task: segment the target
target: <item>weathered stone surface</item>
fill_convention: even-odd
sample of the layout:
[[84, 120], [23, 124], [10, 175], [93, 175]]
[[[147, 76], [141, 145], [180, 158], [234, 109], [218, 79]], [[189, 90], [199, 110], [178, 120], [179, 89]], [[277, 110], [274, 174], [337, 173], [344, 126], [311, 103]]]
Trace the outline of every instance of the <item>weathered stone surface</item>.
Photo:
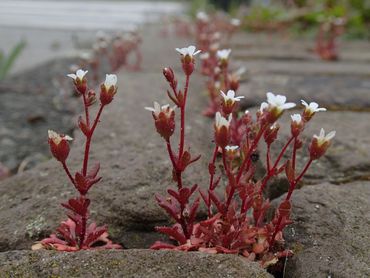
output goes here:
[[301, 99], [313, 101], [333, 110], [370, 110], [370, 99], [369, 95], [370, 89], [370, 84], [368, 76], [355, 75], [351, 73], [345, 76], [340, 73], [334, 73], [326, 72], [320, 73], [318, 68], [314, 67], [312, 73], [306, 74], [300, 72], [302, 68], [306, 70], [305, 65], [297, 63], [293, 65], [287, 64], [283, 65], [289, 68], [289, 72], [284, 72], [284, 68], [271, 68], [270, 64], [262, 62], [255, 66], [246, 64], [247, 68], [261, 72], [255, 74], [251, 74], [247, 82], [243, 83], [239, 89], [239, 93], [246, 97], [242, 104], [244, 108], [259, 105], [266, 97], [266, 92], [270, 91], [286, 95], [289, 101], [300, 102]]
[[312, 186], [308, 186], [296, 191], [293, 195], [293, 216], [294, 223], [285, 230], [285, 237], [289, 245], [295, 252], [294, 256], [287, 260], [285, 277], [355, 277], [370, 277], [370, 271], [370, 205], [369, 201], [370, 191], [370, 182], [357, 182], [339, 186], [326, 183]]
[[31, 252], [33, 251], [16, 251], [0, 253], [0, 272], [6, 277], [111, 277], [130, 277], [134, 278], [155, 277], [163, 278], [168, 277], [239, 277], [262, 278], [273, 277], [255, 263], [251, 263], [240, 257], [233, 255], [212, 255], [196, 252], [189, 253], [176, 251], [127, 250], [123, 251], [84, 251], [73, 253], [45, 251]]

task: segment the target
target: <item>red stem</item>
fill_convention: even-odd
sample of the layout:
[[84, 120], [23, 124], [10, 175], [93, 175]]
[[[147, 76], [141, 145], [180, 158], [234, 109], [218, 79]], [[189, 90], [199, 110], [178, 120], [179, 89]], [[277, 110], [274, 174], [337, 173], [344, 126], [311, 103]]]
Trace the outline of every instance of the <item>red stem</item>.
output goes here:
[[[212, 160], [211, 160], [210, 164], [214, 166], [218, 151], [218, 146], [216, 145], [214, 149]], [[214, 181], [214, 172], [213, 170], [210, 174], [210, 177], [209, 190], [212, 190]], [[208, 216], [210, 219], [211, 215], [211, 212], [210, 197], [208, 193], [208, 205], [209, 203], [208, 210]]]
[[233, 184], [232, 179], [232, 174], [226, 160], [226, 152], [224, 147], [222, 150], [222, 158], [224, 167], [229, 181], [230, 191], [228, 195], [226, 205], [225, 212], [226, 214], [231, 203], [233, 195], [234, 195], [236, 186]]
[[251, 153], [257, 146], [262, 135], [264, 131], [268, 125], [263, 125], [265, 126], [262, 126], [257, 136], [254, 140], [252, 146], [249, 148], [247, 153], [241, 166], [237, 175], [236, 182], [236, 184], [238, 184], [243, 173], [247, 165], [247, 162], [249, 162]]
[[67, 165], [66, 166], [66, 162], [62, 162], [63, 169], [64, 169], [66, 173], [73, 185], [75, 185], [75, 183], [74, 179], [71, 174]]
[[275, 174], [276, 168], [278, 165], [278, 164], [286, 151], [288, 147], [295, 137], [291, 137], [285, 145], [280, 153], [273, 166], [267, 173], [266, 177], [264, 179], [259, 191], [260, 194], [264, 189], [269, 179]]
[[83, 96], [83, 100], [84, 108], [85, 112], [86, 124], [89, 129], [90, 125], [89, 118], [89, 113], [86, 97], [86, 92], [82, 94]]
[[[290, 184], [290, 187], [287, 195], [285, 199], [285, 201], [289, 201], [291, 197], [296, 185], [300, 180], [306, 172], [311, 164], [313, 160], [311, 159], [309, 159], [309, 160], [299, 176]], [[280, 225], [282, 220], [282, 216], [279, 216], [277, 223], [275, 226], [275, 230], [270, 240], [270, 247], [272, 246], [275, 241], [275, 238], [280, 229]]]
[[181, 126], [180, 135], [179, 154], [178, 159], [182, 159], [181, 158], [183, 154], [184, 145], [185, 137], [185, 112], [187, 96], [188, 89], [189, 85], [189, 81], [190, 77], [188, 74], [186, 77], [186, 82], [184, 90], [184, 94], [183, 103], [182, 103], [180, 108], [181, 114]]
[[100, 117], [104, 107], [103, 103], [101, 106], [100, 104], [99, 110], [95, 119], [92, 127], [89, 134], [88, 135], [86, 140], [84, 157], [83, 166], [83, 171], [82, 169], [83, 175], [84, 176], [86, 176], [87, 172], [89, 156], [90, 152], [90, 146], [93, 134], [99, 121]]

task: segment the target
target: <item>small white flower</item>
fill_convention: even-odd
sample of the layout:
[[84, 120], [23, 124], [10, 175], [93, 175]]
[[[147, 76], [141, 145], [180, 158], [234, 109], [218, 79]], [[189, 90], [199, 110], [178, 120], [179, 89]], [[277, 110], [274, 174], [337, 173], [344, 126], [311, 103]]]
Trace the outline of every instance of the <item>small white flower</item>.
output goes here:
[[246, 115], [250, 113], [249, 110], [245, 110], [245, 113]]
[[73, 138], [67, 135], [62, 136], [56, 132], [52, 130], [48, 130], [48, 138], [51, 139], [57, 146], [62, 140], [66, 140], [69, 141], [73, 140]]
[[217, 55], [218, 59], [222, 60], [226, 60], [228, 59], [231, 52], [231, 49], [222, 49], [224, 50], [219, 50], [217, 51]]
[[316, 112], [324, 111], [328, 110], [325, 108], [319, 108], [319, 104], [315, 102], [312, 102], [308, 104], [308, 103], [303, 100], [301, 100], [302, 105], [304, 105], [306, 110], [308, 110], [309, 113], [312, 114]]
[[85, 71], [81, 69], [78, 69], [76, 72], [76, 74], [68, 74], [66, 75], [76, 81], [77, 79], [82, 80], [84, 77], [88, 72], [89, 71]]
[[201, 11], [197, 13], [196, 17], [197, 19], [205, 22], [209, 20], [209, 18], [207, 14], [205, 12]]
[[117, 81], [117, 76], [114, 74], [106, 74], [106, 78], [104, 84], [104, 85], [107, 91], [108, 90], [113, 86], [114, 87], [116, 87]]
[[286, 97], [282, 95], [274, 95], [273, 93], [269, 92], [267, 94], [267, 100], [268, 104], [274, 108], [277, 108], [279, 112], [280, 111], [281, 111], [295, 107], [297, 105], [294, 103], [286, 103]]
[[233, 90], [228, 90], [227, 94], [226, 94], [222, 91], [220, 91], [225, 103], [228, 103], [226, 102], [231, 101], [233, 104], [236, 100], [237, 102], [239, 101], [243, 98], [245, 97], [243, 96], [241, 96], [235, 97], [235, 91]]
[[229, 146], [229, 145], [225, 147], [226, 151], [234, 151], [238, 149], [240, 147], [235, 145], [231, 146]]
[[202, 50], [197, 50], [196, 52], [196, 47], [192, 45], [190, 45], [190, 46], [182, 48], [176, 48], [176, 51], [180, 53], [180, 54], [184, 56], [189, 55], [191, 57], [192, 57], [200, 53], [201, 51]]
[[236, 27], [240, 26], [241, 22], [240, 20], [236, 18], [232, 18], [230, 21], [231, 25], [232, 25]]
[[240, 67], [239, 69], [232, 73], [232, 75], [238, 78], [239, 78], [247, 71], [245, 67]]
[[325, 130], [322, 128], [321, 128], [319, 136], [317, 135], [312, 136], [317, 139], [317, 145], [320, 146], [328, 142], [335, 137], [336, 133], [336, 131], [332, 131], [325, 135]]
[[154, 102], [154, 107], [145, 107], [146, 110], [153, 112], [156, 117], [158, 117], [161, 112], [165, 112], [167, 115], [166, 111], [171, 112], [174, 110], [172, 109], [168, 109], [170, 105], [169, 104], [161, 106], [160, 105], [158, 102]]
[[291, 117], [292, 121], [296, 123], [296, 124], [300, 124], [302, 121], [302, 116], [299, 114], [295, 114], [291, 115]]
[[217, 129], [219, 129], [223, 126], [226, 126], [224, 127], [229, 128], [230, 122], [231, 124], [232, 117], [231, 113], [228, 118], [229, 119], [224, 118], [219, 111], [218, 113], [217, 111], [215, 118], [215, 125]]
[[209, 52], [204, 52], [206, 53], [202, 53], [199, 57], [201, 60], [205, 60], [209, 59], [210, 55]]

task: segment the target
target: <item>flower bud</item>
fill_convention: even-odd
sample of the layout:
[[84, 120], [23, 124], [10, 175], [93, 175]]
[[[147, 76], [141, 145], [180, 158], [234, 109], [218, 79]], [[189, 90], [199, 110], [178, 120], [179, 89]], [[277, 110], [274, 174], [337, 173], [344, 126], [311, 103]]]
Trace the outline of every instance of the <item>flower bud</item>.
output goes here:
[[78, 93], [83, 94], [86, 92], [87, 88], [87, 81], [85, 77], [85, 76], [88, 72], [81, 69], [78, 69], [75, 74], [68, 74], [67, 76], [73, 79], [74, 81], [74, 85], [75, 85], [78, 92]]
[[269, 127], [265, 130], [264, 135], [264, 139], [267, 145], [270, 145], [276, 140], [277, 136], [280, 126], [276, 123], [275, 123]]
[[105, 82], [101, 85], [100, 100], [102, 105], [106, 105], [110, 103], [113, 99], [113, 98], [117, 91], [117, 85], [116, 87], [117, 80], [117, 76], [114, 74], [106, 74], [106, 78]]
[[48, 130], [48, 141], [50, 148], [51, 152], [55, 158], [59, 161], [63, 163], [65, 162], [69, 154], [70, 149], [68, 141], [72, 140], [71, 136], [66, 135], [62, 135], [55, 132], [51, 130]]
[[228, 145], [230, 139], [230, 135], [229, 128], [232, 118], [232, 116], [230, 113], [228, 119], [225, 118], [221, 116], [220, 112], [216, 112], [215, 123], [215, 139], [216, 143], [219, 147], [224, 148]]
[[304, 127], [304, 123], [300, 114], [293, 114], [295, 115], [291, 115], [292, 120], [291, 125], [291, 133], [293, 137], [297, 137], [300, 134]]
[[174, 73], [172, 69], [171, 68], [167, 68], [167, 67], [163, 69], [163, 74], [168, 82], [171, 83], [173, 82], [174, 78]]
[[160, 106], [158, 102], [154, 102], [154, 107], [145, 107], [146, 110], [151, 111], [155, 122], [155, 126], [157, 130], [157, 131], [167, 142], [169, 139], [173, 134], [175, 129], [175, 115], [174, 108], [172, 108], [168, 105]]
[[326, 136], [325, 133], [324, 129], [320, 130], [320, 136], [314, 135], [309, 148], [310, 156], [311, 160], [315, 160], [319, 158], [323, 155], [324, 155], [331, 143], [331, 139], [335, 137], [336, 132], [334, 131], [329, 132]]

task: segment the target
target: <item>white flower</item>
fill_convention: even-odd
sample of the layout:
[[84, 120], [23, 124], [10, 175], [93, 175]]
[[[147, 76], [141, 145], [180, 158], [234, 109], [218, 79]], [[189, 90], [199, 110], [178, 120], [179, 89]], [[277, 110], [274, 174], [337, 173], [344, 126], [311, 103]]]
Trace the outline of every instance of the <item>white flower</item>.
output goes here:
[[236, 18], [232, 18], [230, 21], [231, 25], [232, 25], [236, 27], [240, 26], [241, 22], [240, 20]]
[[89, 71], [85, 71], [81, 69], [78, 69], [76, 72], [76, 74], [68, 74], [66, 75], [76, 81], [77, 79], [82, 80], [84, 77], [88, 72]]
[[325, 135], [325, 130], [322, 128], [321, 128], [319, 136], [317, 135], [312, 136], [317, 139], [317, 145], [320, 146], [328, 142], [335, 137], [336, 131], [332, 131]]
[[108, 90], [113, 86], [114, 87], [116, 87], [117, 81], [117, 76], [114, 74], [106, 74], [106, 78], [104, 84], [104, 85], [107, 91]]
[[281, 111], [295, 107], [297, 105], [294, 103], [286, 103], [286, 97], [282, 95], [274, 95], [273, 93], [269, 92], [267, 94], [267, 101], [270, 106], [279, 110], [277, 111]]
[[203, 53], [199, 56], [201, 60], [205, 60], [209, 59], [210, 55], [209, 52], [204, 52], [206, 53]]
[[63, 135], [63, 136], [59, 134], [52, 130], [48, 130], [48, 138], [53, 141], [56, 145], [60, 145], [58, 144], [63, 140], [65, 140], [70, 141], [74, 139], [72, 138], [71, 137], [67, 135]]
[[237, 102], [239, 101], [243, 98], [245, 97], [243, 96], [241, 96], [235, 97], [235, 91], [233, 90], [228, 90], [227, 94], [226, 94], [222, 91], [220, 91], [225, 103], [228, 103], [226, 102], [231, 101], [233, 104], [236, 100]]
[[196, 52], [196, 47], [192, 45], [190, 45], [190, 46], [182, 48], [176, 48], [176, 52], [177, 50], [181, 55], [185, 56], [190, 55], [188, 56], [192, 57], [200, 53], [201, 51], [202, 50], [197, 50]]
[[240, 147], [235, 145], [231, 146], [229, 146], [229, 145], [225, 147], [226, 151], [234, 151], [238, 149]]
[[314, 102], [312, 102], [309, 104], [303, 100], [301, 100], [302, 105], [304, 105], [306, 110], [310, 113], [308, 114], [312, 114], [316, 112], [324, 111], [328, 110], [325, 108], [319, 108], [319, 107], [318, 103]]
[[198, 20], [205, 21], [205, 22], [209, 20], [209, 18], [207, 14], [205, 12], [201, 11], [197, 13], [196, 17]]
[[222, 49], [224, 50], [219, 50], [217, 51], [217, 55], [218, 59], [222, 60], [226, 60], [228, 59], [231, 52], [231, 49]]
[[171, 112], [174, 110], [168, 107], [170, 106], [169, 104], [161, 106], [160, 105], [158, 102], [154, 102], [154, 107], [145, 107], [146, 110], [153, 112], [156, 117], [158, 117], [161, 112], [163, 112], [167, 114], [166, 111]]
[[224, 127], [229, 128], [230, 122], [231, 124], [232, 117], [231, 113], [228, 118], [229, 119], [224, 118], [219, 111], [218, 113], [217, 111], [215, 118], [215, 125], [217, 129], [219, 129], [223, 126], [226, 126]]
[[295, 114], [291, 115], [291, 117], [292, 121], [296, 123], [296, 124], [300, 124], [302, 121], [302, 116], [299, 114]]

